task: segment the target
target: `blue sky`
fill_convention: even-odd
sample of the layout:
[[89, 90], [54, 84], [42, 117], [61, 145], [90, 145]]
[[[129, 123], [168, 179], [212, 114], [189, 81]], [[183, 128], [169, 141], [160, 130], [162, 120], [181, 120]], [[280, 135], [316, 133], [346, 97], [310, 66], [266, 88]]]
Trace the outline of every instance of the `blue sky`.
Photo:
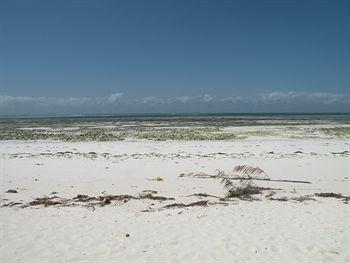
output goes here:
[[277, 1], [176, 0], [105, 1], [89, 0], [54, 1], [26, 0], [1, 0], [0, 5], [0, 115], [13, 114], [53, 114], [161, 112], [245, 112], [350, 111], [350, 1]]

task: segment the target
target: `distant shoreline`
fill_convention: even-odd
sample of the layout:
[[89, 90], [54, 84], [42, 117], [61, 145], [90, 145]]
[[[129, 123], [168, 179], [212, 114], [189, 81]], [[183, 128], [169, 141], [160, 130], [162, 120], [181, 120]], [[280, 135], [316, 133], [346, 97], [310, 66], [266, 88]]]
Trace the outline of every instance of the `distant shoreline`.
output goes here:
[[331, 112], [318, 113], [314, 112], [306, 113], [298, 113], [294, 112], [286, 113], [271, 113], [265, 112], [267, 113], [144, 113], [122, 114], [97, 114], [75, 115], [16, 115], [0, 116], [0, 120], [4, 120], [31, 119], [83, 119], [118, 118], [174, 118], [178, 117], [189, 118], [193, 117], [197, 118], [206, 117], [264, 117], [278, 117], [299, 118], [303, 116], [307, 117], [308, 116], [343, 116], [350, 117], [350, 112], [344, 112], [346, 113], [339, 112], [329, 113]]

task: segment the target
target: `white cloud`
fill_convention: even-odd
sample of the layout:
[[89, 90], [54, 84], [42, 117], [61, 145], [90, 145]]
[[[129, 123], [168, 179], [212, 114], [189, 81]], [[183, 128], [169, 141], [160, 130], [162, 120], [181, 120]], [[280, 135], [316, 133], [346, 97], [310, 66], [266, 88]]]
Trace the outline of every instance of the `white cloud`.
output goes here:
[[316, 101], [321, 102], [324, 104], [343, 103], [350, 103], [350, 95], [337, 94], [323, 93], [312, 93], [308, 95], [309, 99]]
[[37, 106], [50, 107], [54, 106], [63, 107], [75, 107], [88, 106], [99, 105], [104, 103], [104, 99], [102, 98], [77, 97], [60, 98], [52, 97], [38, 97], [35, 101]]
[[242, 101], [242, 98], [239, 96], [229, 96], [231, 97], [226, 97], [221, 99], [220, 101], [224, 102], [235, 103]]
[[164, 98], [160, 97], [150, 96], [145, 97], [140, 100], [136, 100], [134, 101], [135, 103], [140, 102], [144, 104], [174, 104], [178, 103], [182, 104], [195, 103], [205, 102], [208, 103], [213, 101], [214, 99], [213, 97], [207, 94], [203, 94], [205, 95], [193, 96], [183, 96], [172, 98]]
[[187, 96], [180, 96], [182, 97], [178, 97], [174, 99], [174, 102], [179, 103], [185, 104], [190, 102], [194, 100], [192, 99], [195, 97]]
[[295, 99], [296, 98], [301, 96], [294, 92], [280, 92], [276, 91], [266, 94], [262, 94], [260, 98], [263, 102], [267, 103], [274, 102], [272, 103], [278, 102], [282, 102]]
[[203, 101], [205, 102], [209, 102], [213, 101], [213, 97], [207, 94], [204, 94], [202, 98]]
[[92, 106], [101, 105], [106, 103], [106, 99], [98, 97], [68, 97], [64, 98], [50, 97], [32, 97], [14, 96], [0, 95], [0, 107], [23, 105], [33, 106], [40, 107], [71, 107]]
[[[293, 91], [285, 92], [275, 91], [270, 93], [262, 94], [248, 98], [244, 98], [240, 96], [232, 96], [220, 98], [215, 98], [208, 94], [206, 94], [195, 96], [183, 96], [172, 98], [165, 98], [153, 96], [148, 96], [143, 98], [125, 101], [128, 105], [137, 104], [148, 104], [152, 105], [157, 104], [182, 104], [207, 103], [220, 102], [239, 103], [243, 101], [250, 103], [278, 104], [289, 103], [309, 103], [327, 105], [339, 103], [344, 104], [350, 104], [350, 95], [343, 94], [312, 92], [297, 92]], [[90, 106], [114, 104], [119, 102], [123, 95], [122, 93], [115, 93], [107, 98], [99, 97], [68, 97], [64, 98], [50, 97], [9, 96], [5, 95], [0, 95], [0, 107], [5, 107], [11, 105], [33, 105], [43, 107], [71, 107]]]
[[172, 102], [172, 100], [167, 98], [163, 98], [152, 96], [147, 96], [149, 97], [145, 97], [141, 99], [141, 102], [144, 104], [171, 104]]
[[92, 106], [108, 104], [114, 104], [118, 102], [123, 95], [122, 93], [113, 93], [109, 98], [97, 97], [67, 97], [63, 98], [51, 97], [38, 97], [18, 96], [14, 96], [0, 95], [0, 107], [3, 107], [11, 105], [20, 105], [18, 104], [24, 105], [28, 104], [41, 107], [71, 107]]
[[115, 93], [111, 95], [108, 99], [109, 103], [114, 104], [120, 100], [120, 99], [123, 95], [123, 93]]
[[259, 95], [258, 101], [265, 103], [307, 103], [324, 104], [328, 105], [329, 104], [341, 103], [350, 104], [350, 95], [342, 94], [327, 93], [313, 92], [310, 93], [306, 92], [297, 92], [293, 91], [287, 92], [282, 92], [276, 91], [270, 93]]
[[36, 98], [32, 97], [26, 97], [20, 96], [16, 97], [12, 96], [2, 95], [4, 96], [0, 96], [0, 106], [5, 106], [10, 104], [19, 103], [25, 103], [32, 102], [36, 100]]

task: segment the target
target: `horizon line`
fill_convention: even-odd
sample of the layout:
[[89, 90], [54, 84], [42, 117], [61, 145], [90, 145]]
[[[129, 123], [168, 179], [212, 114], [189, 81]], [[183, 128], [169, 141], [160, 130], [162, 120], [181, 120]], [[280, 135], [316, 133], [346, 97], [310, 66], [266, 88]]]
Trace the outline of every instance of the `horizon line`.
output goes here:
[[0, 119], [17, 119], [38, 118], [36, 119], [45, 118], [84, 118], [115, 117], [152, 117], [162, 116], [167, 117], [196, 116], [217, 116], [224, 115], [228, 116], [230, 115], [234, 116], [243, 115], [249, 116], [260, 115], [350, 115], [350, 112], [295, 112], [289, 111], [291, 112], [210, 112], [200, 112], [178, 113], [168, 113], [170, 112], [158, 113], [153, 112], [145, 113], [117, 113], [113, 114], [109, 113], [103, 114], [49, 114], [45, 115], [31, 114], [25, 115], [21, 114], [15, 115], [0, 115]]

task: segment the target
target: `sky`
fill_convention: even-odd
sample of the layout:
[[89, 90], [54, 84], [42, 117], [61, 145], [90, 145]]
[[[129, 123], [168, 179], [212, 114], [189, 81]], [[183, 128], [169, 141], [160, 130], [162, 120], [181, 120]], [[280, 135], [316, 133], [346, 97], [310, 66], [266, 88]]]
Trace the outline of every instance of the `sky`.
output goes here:
[[229, 0], [127, 0], [123, 1], [73, 0], [0, 0], [0, 115], [33, 114], [85, 114], [219, 112], [350, 112], [350, 1], [324, 0], [261, 0], [257, 1]]

